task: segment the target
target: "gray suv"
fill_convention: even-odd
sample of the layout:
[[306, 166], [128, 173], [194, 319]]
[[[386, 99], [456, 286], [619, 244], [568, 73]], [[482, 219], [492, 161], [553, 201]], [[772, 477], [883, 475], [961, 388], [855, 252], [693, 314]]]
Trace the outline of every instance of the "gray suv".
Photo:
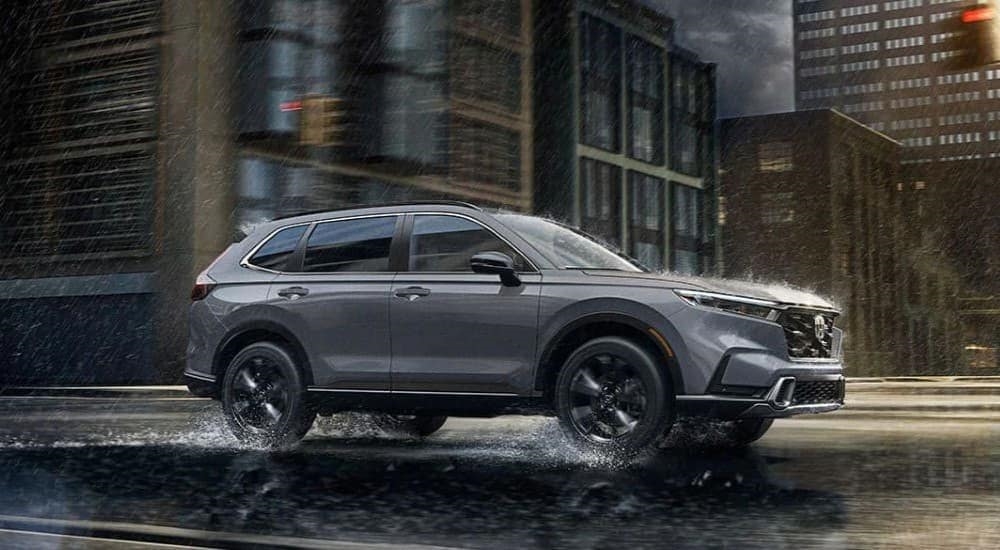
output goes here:
[[831, 411], [842, 406], [844, 391], [840, 353], [842, 332], [833, 326], [838, 313], [830, 303], [810, 293], [723, 280], [684, 278], [649, 271], [577, 230], [543, 218], [485, 210], [462, 203], [440, 202], [400, 204], [304, 215], [265, 223], [228, 249], [198, 277], [192, 292], [187, 380], [193, 394], [218, 398], [236, 436], [280, 447], [304, 437], [316, 416], [351, 410], [372, 411], [385, 427], [422, 436], [439, 429], [448, 415], [486, 417], [507, 414], [556, 414], [567, 433], [586, 446], [629, 455], [653, 449], [682, 414], [726, 421], [733, 443], [747, 444], [762, 436], [774, 418]]

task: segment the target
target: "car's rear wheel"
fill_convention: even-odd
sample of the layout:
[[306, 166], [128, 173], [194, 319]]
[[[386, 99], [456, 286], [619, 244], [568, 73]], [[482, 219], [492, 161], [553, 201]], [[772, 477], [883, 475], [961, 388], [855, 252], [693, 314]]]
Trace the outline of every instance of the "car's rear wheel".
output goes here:
[[271, 447], [284, 447], [299, 441], [309, 430], [316, 416], [315, 411], [309, 406], [306, 394], [306, 384], [301, 373], [290, 354], [280, 346], [267, 342], [260, 342], [248, 346], [239, 352], [230, 363], [223, 378], [222, 399], [223, 409], [228, 423], [235, 436], [241, 441]]
[[443, 426], [447, 419], [447, 416], [396, 415], [391, 414], [379, 414], [374, 419], [379, 428], [386, 432], [413, 437], [426, 437], [436, 432]]
[[633, 342], [619, 337], [601, 337], [585, 343], [568, 358], [556, 381], [554, 393], [556, 410], [565, 431], [573, 438], [588, 448], [627, 458], [653, 451], [673, 424], [675, 397], [669, 376], [649, 351]]

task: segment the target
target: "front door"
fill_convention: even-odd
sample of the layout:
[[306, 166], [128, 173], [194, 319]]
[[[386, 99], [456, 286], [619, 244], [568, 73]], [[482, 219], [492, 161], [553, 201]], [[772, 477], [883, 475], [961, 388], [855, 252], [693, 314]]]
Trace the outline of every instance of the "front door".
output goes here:
[[[398, 273], [392, 285], [390, 308], [392, 338], [392, 393], [445, 393], [524, 394], [531, 391], [535, 351], [541, 275], [532, 271], [525, 259], [495, 233], [478, 222], [462, 216], [442, 214], [418, 214], [413, 216], [408, 258], [408, 271]], [[517, 287], [504, 287], [496, 275], [476, 274], [470, 270], [469, 261], [474, 254], [488, 251], [504, 252], [514, 258], [523, 284]]]
[[301, 258], [291, 272], [280, 273], [272, 283], [268, 301], [281, 309], [286, 324], [300, 338], [309, 355], [314, 378], [312, 385], [328, 389], [389, 391], [390, 380], [389, 295], [394, 272], [390, 268], [391, 244], [403, 216], [394, 215], [330, 221], [316, 224], [307, 238]]

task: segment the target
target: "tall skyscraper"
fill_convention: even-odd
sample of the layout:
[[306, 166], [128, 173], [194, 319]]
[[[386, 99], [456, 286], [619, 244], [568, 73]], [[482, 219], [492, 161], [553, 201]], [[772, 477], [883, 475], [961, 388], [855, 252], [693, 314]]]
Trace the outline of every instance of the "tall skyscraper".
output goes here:
[[901, 0], [873, 2], [869, 0], [794, 0], [796, 106], [798, 110], [834, 107], [874, 129], [890, 135], [905, 145], [903, 164], [918, 164], [948, 161], [1000, 158], [1000, 66], [953, 71], [953, 62], [960, 52], [954, 47], [954, 29], [963, 9], [976, 4], [976, 0]]
[[963, 318], [970, 347], [988, 349], [993, 358], [985, 363], [996, 365], [1000, 316], [993, 305], [1000, 290], [1000, 179], [1000, 64], [957, 69], [963, 51], [955, 45], [963, 11], [986, 0], [793, 0], [794, 21], [796, 105], [799, 110], [833, 107], [903, 144], [899, 190], [914, 190], [923, 196], [913, 203], [928, 211], [908, 212], [907, 222], [921, 232], [924, 248], [945, 250], [963, 280]]

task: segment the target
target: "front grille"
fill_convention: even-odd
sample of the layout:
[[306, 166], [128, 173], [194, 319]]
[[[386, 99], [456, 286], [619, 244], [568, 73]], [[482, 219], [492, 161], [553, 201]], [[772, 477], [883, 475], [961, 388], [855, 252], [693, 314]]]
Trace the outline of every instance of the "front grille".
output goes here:
[[[778, 321], [783, 328], [785, 334], [789, 356], [793, 358], [831, 358], [833, 351], [833, 326], [837, 314], [826, 312], [797, 310], [781, 312]], [[818, 319], [822, 319], [822, 326], [820, 326]]]
[[842, 402], [844, 397], [844, 382], [841, 378], [840, 380], [824, 381], [796, 381], [792, 398], [791, 405], [804, 405]]

